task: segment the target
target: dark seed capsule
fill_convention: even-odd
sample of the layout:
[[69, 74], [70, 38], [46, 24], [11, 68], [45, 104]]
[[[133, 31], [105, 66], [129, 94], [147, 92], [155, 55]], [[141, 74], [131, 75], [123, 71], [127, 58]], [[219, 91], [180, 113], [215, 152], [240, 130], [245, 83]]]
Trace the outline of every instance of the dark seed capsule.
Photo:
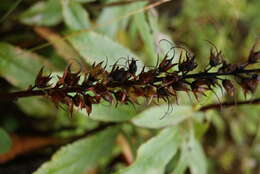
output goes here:
[[231, 81], [229, 80], [223, 80], [222, 83], [223, 86], [229, 96], [234, 96], [235, 88]]
[[51, 86], [49, 85], [48, 84], [51, 79], [51, 75], [45, 76], [43, 76], [43, 67], [42, 67], [37, 76], [35, 82], [35, 86], [39, 88], [45, 88]]
[[128, 72], [133, 75], [135, 75], [135, 74], [137, 70], [136, 60], [132, 59], [130, 63], [128, 68]]

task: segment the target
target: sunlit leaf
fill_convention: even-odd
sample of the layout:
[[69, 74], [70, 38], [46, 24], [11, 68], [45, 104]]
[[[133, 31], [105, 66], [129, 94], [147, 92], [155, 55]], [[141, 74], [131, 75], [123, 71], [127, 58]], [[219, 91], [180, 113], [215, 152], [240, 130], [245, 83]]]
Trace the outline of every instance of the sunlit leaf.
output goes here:
[[[132, 106], [122, 105], [116, 106], [118, 107], [111, 106], [111, 104], [106, 104], [103, 103], [99, 104], [93, 105], [92, 112], [90, 115], [90, 118], [94, 120], [105, 121], [111, 121], [118, 122], [130, 120], [132, 118], [136, 115], [136, 111], [135, 110]], [[85, 110], [81, 110], [83, 111], [81, 112], [87, 116], [87, 114]]]
[[73, 30], [78, 30], [85, 29], [90, 27], [90, 23], [89, 19], [88, 14], [85, 9], [81, 6], [81, 4], [75, 1], [65, 0], [63, 0], [62, 3], [62, 7], [63, 15], [65, 22], [70, 29]]
[[115, 140], [118, 130], [118, 128], [109, 128], [101, 132], [91, 136], [77, 141], [69, 145], [64, 146], [57, 152], [53, 155], [52, 159], [41, 166], [34, 174], [65, 174], [63, 173], [70, 174], [84, 174], [89, 170], [94, 167], [103, 159], [109, 157], [114, 146]]
[[[112, 8], [103, 8], [102, 12], [101, 12], [97, 21], [97, 22], [100, 26], [98, 29], [99, 31], [112, 38], [114, 38], [118, 31], [123, 30], [126, 28], [130, 18], [126, 18], [122, 20], [118, 21], [117, 20], [124, 16], [128, 15], [131, 12], [136, 10], [137, 8], [136, 3], [131, 3], [131, 4], [119, 6], [115, 6]], [[121, 0], [108, 0], [107, 3], [112, 3], [120, 1]]]
[[188, 164], [192, 174], [206, 174], [207, 172], [207, 167], [206, 158], [201, 145], [199, 141], [198, 143], [198, 139], [197, 141], [194, 136], [191, 136], [190, 139], [189, 143], [188, 141], [186, 152], [187, 150], [187, 156]]
[[[156, 57], [157, 59], [155, 45], [156, 45], [153, 30], [150, 25], [149, 22], [148, 18], [145, 13], [139, 13], [134, 16], [134, 23], [137, 28], [144, 43], [145, 50], [146, 50], [149, 56], [149, 64], [151, 64], [152, 65], [156, 63]], [[146, 3], [144, 2], [142, 3], [136, 3], [136, 5], [140, 8], [144, 7]], [[149, 15], [148, 13], [147, 15]]]
[[[151, 128], [159, 128], [169, 126], [176, 125], [188, 118], [191, 117], [198, 117], [196, 116], [203, 114], [195, 111], [192, 106], [184, 105], [178, 105], [170, 106], [171, 108], [167, 105], [166, 104], [164, 105], [155, 106], [145, 110], [137, 115], [132, 121], [135, 125], [142, 127]], [[171, 113], [168, 109], [172, 109]]]
[[45, 1], [41, 2], [43, 1], [38, 2], [26, 11], [20, 15], [19, 20], [20, 18], [20, 21], [26, 24], [32, 25], [47, 26], [52, 26], [57, 24], [61, 22], [62, 18], [62, 13], [61, 9], [60, 0], [48, 0], [47, 2]]
[[47, 62], [41, 57], [37, 55], [13, 46], [6, 43], [0, 43], [0, 76], [4, 77], [6, 79], [15, 86], [22, 88], [26, 88], [34, 83], [35, 77], [40, 69], [43, 65], [47, 65]]
[[70, 37], [69, 40], [73, 46], [79, 53], [88, 63], [99, 62], [103, 61], [106, 62], [106, 57], [108, 61], [108, 66], [116, 62], [119, 58], [123, 57], [127, 58], [128, 57], [133, 57], [137, 59], [139, 58], [127, 48], [126, 48], [107, 37], [93, 32], [83, 32], [79, 34], [75, 34], [75, 35]]
[[138, 150], [137, 158], [135, 162], [129, 167], [119, 172], [118, 174], [140, 174], [138, 173], [147, 174], [163, 174], [165, 169], [165, 167], [170, 160], [176, 153], [178, 148], [181, 141], [180, 130], [176, 127], [171, 127], [173, 128], [168, 128], [164, 130], [158, 135], [152, 138], [147, 142], [141, 146]]

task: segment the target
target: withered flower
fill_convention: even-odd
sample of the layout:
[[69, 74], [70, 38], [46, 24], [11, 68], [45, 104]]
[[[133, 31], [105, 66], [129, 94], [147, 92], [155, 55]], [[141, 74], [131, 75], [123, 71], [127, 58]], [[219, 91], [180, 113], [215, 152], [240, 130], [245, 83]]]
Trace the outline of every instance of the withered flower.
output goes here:
[[52, 79], [51, 74], [47, 76], [43, 76], [43, 71], [44, 67], [42, 67], [39, 72], [36, 78], [35, 83], [35, 87], [40, 88], [46, 88], [52, 86], [48, 84], [51, 79]]
[[178, 65], [179, 71], [184, 72], [182, 73], [187, 73], [194, 70], [197, 66], [197, 63], [195, 61], [195, 57], [194, 55], [190, 56], [189, 53], [186, 52], [186, 60], [182, 62], [181, 63], [181, 59], [182, 55], [180, 55], [179, 63]]
[[240, 84], [244, 91], [245, 97], [248, 92], [254, 93], [256, 89], [259, 82], [258, 79], [258, 75], [254, 74], [255, 75], [251, 75], [253, 76], [249, 78], [241, 78], [239, 84], [240, 82]]
[[234, 86], [230, 80], [225, 79], [225, 80], [222, 81], [222, 84], [224, 88], [229, 96], [234, 96], [235, 91], [235, 87]]
[[249, 54], [248, 59], [248, 63], [251, 64], [257, 63], [260, 59], [260, 51], [255, 51], [255, 49], [256, 43], [252, 48]]
[[56, 86], [59, 87], [59, 86], [63, 86], [67, 87], [77, 85], [80, 79], [80, 71], [79, 71], [76, 73], [72, 73], [71, 70], [71, 64], [67, 66], [64, 72], [62, 77], [58, 77], [59, 79], [59, 80]]

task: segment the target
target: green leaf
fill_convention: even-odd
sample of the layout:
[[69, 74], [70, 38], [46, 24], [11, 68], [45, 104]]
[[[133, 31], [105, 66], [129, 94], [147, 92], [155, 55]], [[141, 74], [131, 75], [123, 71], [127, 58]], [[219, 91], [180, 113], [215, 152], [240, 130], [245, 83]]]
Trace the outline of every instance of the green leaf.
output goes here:
[[95, 0], [73, 0], [80, 3], [87, 3], [97, 1]]
[[[45, 117], [52, 116], [56, 115], [57, 111], [57, 109], [54, 105], [54, 104], [50, 102], [51, 101], [46, 98], [40, 97], [34, 98], [36, 97], [30, 98], [31, 97], [27, 98], [21, 98], [17, 101], [17, 105], [27, 114], [31, 116], [38, 117]], [[28, 107], [29, 106], [31, 107]]]
[[48, 64], [43, 61], [43, 58], [37, 55], [13, 46], [6, 43], [0, 42], [0, 76], [4, 77], [6, 79], [11, 83], [16, 86], [21, 88], [25, 88], [34, 83], [35, 78], [37, 74], [40, 69], [44, 64], [46, 65]]
[[81, 5], [80, 3], [74, 1], [68, 0], [62, 0], [62, 7], [63, 15], [66, 25], [72, 30], [80, 30], [88, 28], [91, 26], [89, 19], [88, 13], [86, 11]]
[[[91, 63], [97, 62], [106, 61], [106, 58], [108, 58], [108, 65], [110, 65], [114, 63], [121, 57], [133, 57], [137, 60], [139, 58], [128, 49], [119, 44], [107, 37], [93, 32], [83, 32], [73, 36], [72, 36], [68, 39], [71, 43], [73, 46], [86, 61], [87, 62], [93, 64]], [[140, 65], [140, 60], [139, 63]]]
[[178, 148], [181, 141], [180, 130], [176, 127], [172, 127], [170, 128], [164, 129], [160, 134], [156, 136], [151, 139], [146, 143], [142, 145], [141, 146], [138, 150], [137, 158], [135, 162], [129, 167], [119, 172], [119, 174], [163, 174], [165, 169], [165, 167], [167, 164], [176, 153]]
[[135, 125], [142, 127], [151, 128], [159, 128], [169, 126], [176, 125], [188, 118], [191, 117], [195, 117], [202, 114], [203, 113], [197, 112], [195, 111], [192, 106], [184, 105], [178, 105], [170, 106], [171, 108], [172, 106], [172, 112], [168, 113], [170, 114], [165, 115], [168, 110], [169, 110], [169, 106], [168, 105], [164, 104], [166, 105], [155, 106], [145, 110], [136, 116], [132, 121]]
[[[90, 118], [94, 120], [105, 121], [111, 121], [116, 122], [125, 121], [129, 120], [135, 116], [136, 116], [136, 113], [133, 107], [128, 105], [120, 105], [116, 107], [115, 106], [111, 106], [111, 104], [107, 104], [101, 103], [102, 104], [97, 104], [93, 105], [92, 112], [90, 115]], [[80, 112], [86, 115], [87, 115], [84, 109]]]
[[62, 18], [62, 13], [61, 9], [60, 0], [48, 0], [50, 1], [45, 2], [47, 1], [41, 2], [43, 1], [38, 2], [28, 9], [28, 10], [21, 14], [19, 18], [21, 22], [30, 25], [49, 26], [53, 26], [61, 22]]
[[86, 138], [77, 141], [69, 145], [62, 147], [59, 151], [55, 153], [50, 161], [42, 165], [34, 174], [84, 174], [89, 170], [94, 167], [101, 161], [111, 155], [112, 150], [115, 145], [115, 139], [118, 132], [118, 128], [112, 127], [114, 128], [109, 128], [101, 132]]
[[[154, 65], [156, 62], [157, 57], [156, 54], [155, 44], [155, 39], [153, 35], [154, 34], [150, 24], [148, 22], [148, 17], [144, 15], [146, 14], [144, 13], [139, 13], [134, 16], [134, 23], [138, 30], [143, 41], [144, 41], [144, 45], [149, 57], [149, 62], [147, 62], [151, 65]], [[146, 2], [141, 2], [143, 3], [136, 3], [136, 4], [138, 7], [138, 9], [141, 8], [145, 6]], [[149, 15], [148, 13], [147, 15]]]
[[[176, 166], [176, 167], [171, 174], [184, 174], [187, 168], [189, 167], [192, 174], [206, 174], [207, 172], [207, 167], [206, 158], [200, 143], [199, 143], [197, 139], [195, 139], [194, 134], [188, 134], [188, 132], [184, 133], [183, 134], [183, 140], [184, 140], [181, 147], [181, 153], [180, 158]], [[187, 140], [188, 138], [188, 141], [184, 141]]]
[[5, 153], [9, 151], [11, 147], [12, 143], [11, 139], [6, 131], [0, 127], [0, 155]]
[[[120, 6], [115, 6], [112, 8], [104, 8], [98, 18], [97, 22], [100, 26], [97, 30], [112, 38], [114, 37], [119, 30], [125, 30], [125, 28], [126, 28], [130, 18], [125, 18], [121, 20], [117, 21], [116, 20], [121, 18], [122, 17], [127, 15], [131, 12], [136, 10], [137, 9], [135, 3], [131, 3], [131, 4]], [[119, 0], [109, 0], [105, 3], [111, 3], [121, 1]]]
[[188, 142], [186, 152], [187, 150], [187, 158], [188, 164], [192, 174], [206, 174], [207, 172], [207, 167], [206, 158], [202, 148], [200, 142], [199, 142], [195, 139], [194, 135], [190, 137], [190, 141]]
[[181, 152], [180, 159], [178, 161], [177, 166], [176, 164], [175, 168], [171, 174], [184, 174], [184, 173], [188, 166], [188, 162], [186, 161], [190, 160], [188, 158], [188, 153], [186, 153], [187, 151], [185, 150], [187, 150], [185, 145], [182, 145], [181, 148]]

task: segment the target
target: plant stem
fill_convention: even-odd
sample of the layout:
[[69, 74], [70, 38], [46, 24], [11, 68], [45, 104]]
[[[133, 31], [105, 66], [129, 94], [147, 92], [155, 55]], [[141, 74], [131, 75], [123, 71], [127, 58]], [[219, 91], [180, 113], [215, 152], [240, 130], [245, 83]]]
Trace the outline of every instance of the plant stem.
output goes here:
[[[80, 86], [69, 87], [55, 88], [42, 89], [36, 90], [27, 90], [9, 93], [5, 93], [1, 94], [0, 92], [0, 101], [7, 100], [15, 100], [19, 98], [29, 97], [36, 96], [43, 96], [51, 92], [66, 92], [64, 93], [73, 92], [78, 92], [85, 91], [89, 90]], [[208, 72], [203, 72], [191, 74], [184, 75], [182, 78], [183, 79], [193, 78], [197, 79], [204, 78], [213, 78], [219, 76], [232, 75], [246, 73], [244, 74], [251, 73], [256, 73], [260, 72], [260, 69], [252, 69], [248, 70], [241, 70], [229, 73], [225, 73], [213, 72], [212, 73]], [[157, 80], [159, 81], [163, 79], [159, 78]], [[132, 81], [129, 81], [129, 85], [131, 85], [130, 82]], [[111, 84], [112, 87], [115, 84]]]
[[256, 99], [243, 101], [235, 102], [237, 101], [229, 102], [225, 102], [216, 104], [212, 104], [204, 106], [199, 109], [201, 111], [205, 111], [211, 109], [221, 109], [223, 107], [228, 107], [240, 105], [255, 104], [260, 104], [260, 98], [258, 98]]

